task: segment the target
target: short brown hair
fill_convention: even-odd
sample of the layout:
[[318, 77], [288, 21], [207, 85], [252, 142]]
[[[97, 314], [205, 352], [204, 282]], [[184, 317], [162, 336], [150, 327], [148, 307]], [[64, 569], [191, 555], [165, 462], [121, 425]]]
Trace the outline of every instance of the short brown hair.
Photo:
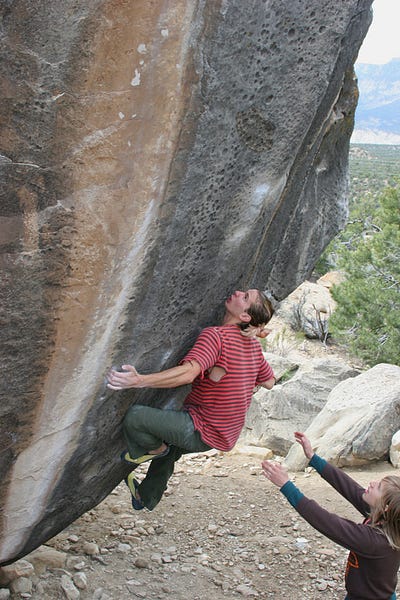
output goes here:
[[266, 325], [270, 320], [274, 313], [274, 309], [271, 302], [264, 293], [258, 290], [258, 300], [250, 305], [250, 307], [245, 311], [250, 315], [251, 319], [249, 323], [241, 323], [240, 325], [241, 329], [245, 329], [249, 326], [253, 326], [257, 327], [262, 325]]

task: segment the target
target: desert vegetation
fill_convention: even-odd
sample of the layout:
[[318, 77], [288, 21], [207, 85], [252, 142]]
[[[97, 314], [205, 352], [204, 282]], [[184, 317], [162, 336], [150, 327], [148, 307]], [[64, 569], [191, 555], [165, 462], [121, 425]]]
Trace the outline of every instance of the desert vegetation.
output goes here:
[[333, 287], [332, 294], [338, 305], [329, 322], [329, 333], [348, 348], [356, 356], [370, 366], [382, 362], [400, 364], [400, 146], [354, 145], [350, 152], [350, 190], [349, 217], [347, 226], [327, 247], [316, 268], [319, 275], [331, 270], [342, 270], [346, 281]]

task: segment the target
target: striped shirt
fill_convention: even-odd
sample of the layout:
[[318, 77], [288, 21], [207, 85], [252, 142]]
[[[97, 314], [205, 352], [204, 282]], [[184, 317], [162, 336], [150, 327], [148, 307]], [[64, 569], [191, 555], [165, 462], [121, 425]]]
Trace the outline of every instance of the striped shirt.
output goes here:
[[[184, 401], [184, 409], [190, 413], [196, 429], [200, 432], [202, 440], [211, 447], [224, 451], [230, 451], [237, 441], [245, 421], [245, 416], [250, 404], [255, 386], [274, 377], [274, 373], [262, 354], [262, 349], [258, 340], [243, 336], [237, 324], [206, 328], [202, 331], [195, 344], [182, 361], [196, 360], [201, 367], [201, 373], [193, 382], [191, 391]], [[224, 368], [225, 373], [219, 381], [213, 381], [208, 377], [213, 366]]]

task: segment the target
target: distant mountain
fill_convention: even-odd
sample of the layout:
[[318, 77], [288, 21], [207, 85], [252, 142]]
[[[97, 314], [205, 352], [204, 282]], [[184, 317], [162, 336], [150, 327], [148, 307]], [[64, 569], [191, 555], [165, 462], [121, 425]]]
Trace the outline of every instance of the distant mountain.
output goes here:
[[385, 65], [365, 64], [356, 64], [355, 67], [360, 94], [358, 106], [356, 111], [354, 132], [351, 141], [355, 143], [375, 143], [400, 144], [400, 59], [394, 59]]

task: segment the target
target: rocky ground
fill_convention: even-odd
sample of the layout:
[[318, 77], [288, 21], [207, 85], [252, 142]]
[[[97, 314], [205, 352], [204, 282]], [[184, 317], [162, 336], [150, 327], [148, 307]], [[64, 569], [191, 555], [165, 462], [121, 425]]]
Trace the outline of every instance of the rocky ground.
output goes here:
[[[35, 562], [35, 572], [19, 580], [23, 585], [14, 589], [11, 598], [30, 598], [34, 600], [55, 600], [68, 598], [74, 600], [130, 600], [139, 598], [147, 600], [214, 600], [243, 597], [282, 600], [344, 599], [343, 575], [347, 552], [322, 536], [302, 520], [273, 485], [264, 478], [260, 470], [261, 450], [244, 448], [228, 454], [215, 452], [184, 457], [180, 462], [164, 498], [154, 511], [131, 511], [129, 492], [124, 484], [119, 485], [100, 505], [86, 514], [48, 543], [54, 554]], [[316, 473], [294, 474], [297, 485], [308, 495], [317, 499], [327, 509], [358, 520], [357, 512], [335, 493]], [[387, 462], [372, 467], [353, 470], [352, 475], [363, 484], [394, 470]], [[8, 589], [0, 591], [0, 598], [8, 596]], [[139, 474], [145, 472], [147, 466], [141, 465]]]

